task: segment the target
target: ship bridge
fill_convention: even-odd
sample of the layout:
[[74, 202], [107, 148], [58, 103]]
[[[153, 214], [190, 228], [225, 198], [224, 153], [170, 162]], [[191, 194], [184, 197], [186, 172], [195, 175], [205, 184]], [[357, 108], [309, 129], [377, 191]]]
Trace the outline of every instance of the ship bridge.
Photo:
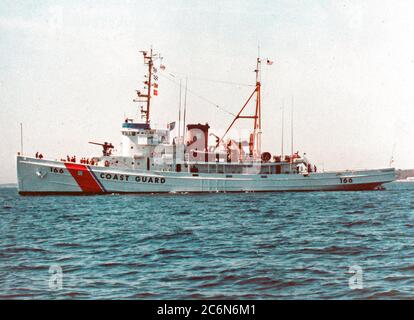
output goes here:
[[169, 137], [170, 131], [166, 129], [152, 129], [148, 123], [140, 123], [126, 122], [122, 124], [122, 157], [150, 157], [155, 147], [161, 144], [169, 144], [170, 136]]

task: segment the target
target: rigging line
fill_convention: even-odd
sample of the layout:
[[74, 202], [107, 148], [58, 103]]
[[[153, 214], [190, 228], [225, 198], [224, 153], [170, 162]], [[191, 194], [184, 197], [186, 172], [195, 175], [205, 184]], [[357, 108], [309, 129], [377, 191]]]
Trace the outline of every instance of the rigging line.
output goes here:
[[[235, 114], [225, 109], [217, 104], [202, 96], [192, 90], [188, 89], [187, 88], [188, 92], [202, 100], [212, 105], [218, 109], [232, 116], [236, 116]], [[159, 73], [159, 75], [174, 83], [175, 85], [179, 85], [176, 81], [166, 76], [161, 73]], [[173, 73], [172, 75], [171, 73], [170, 75], [174, 77]]]
[[[256, 85], [250, 84], [233, 82], [229, 81], [217, 80], [207, 78], [193, 77], [186, 77], [191, 80], [202, 81], [212, 82], [226, 84], [238, 86], [253, 87]], [[186, 75], [178, 72], [174, 72], [169, 74], [174, 74], [184, 76]]]

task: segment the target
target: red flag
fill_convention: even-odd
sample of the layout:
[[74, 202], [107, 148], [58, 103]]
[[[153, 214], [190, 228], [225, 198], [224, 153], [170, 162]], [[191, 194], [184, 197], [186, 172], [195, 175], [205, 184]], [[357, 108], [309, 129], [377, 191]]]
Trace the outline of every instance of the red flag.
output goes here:
[[153, 95], [156, 96], [158, 95], [158, 90], [153, 90]]

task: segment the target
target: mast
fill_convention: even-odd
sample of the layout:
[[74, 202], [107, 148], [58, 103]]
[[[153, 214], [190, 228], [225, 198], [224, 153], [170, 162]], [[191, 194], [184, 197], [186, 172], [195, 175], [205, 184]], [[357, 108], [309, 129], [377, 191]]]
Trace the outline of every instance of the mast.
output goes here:
[[[144, 82], [146, 93], [142, 93], [141, 91], [137, 90], [138, 99], [132, 100], [135, 102], [145, 103], [145, 106], [141, 106], [140, 113], [141, 111], [141, 118], [145, 119], [145, 122], [148, 126], [150, 123], [150, 115], [151, 101], [152, 95], [151, 93], [152, 87], [157, 88], [155, 82], [153, 85], [152, 81], [153, 75], [155, 80], [157, 76], [152, 74], [157, 71], [154, 67], [154, 57], [156, 57], [151, 47], [149, 55], [147, 51], [140, 51], [143, 55], [144, 60], [144, 64], [148, 66], [148, 72], [145, 76], [146, 80]], [[154, 92], [155, 96], [158, 94]]]
[[260, 42], [258, 45], [258, 51], [256, 69], [255, 71], [256, 75], [256, 105], [254, 123], [255, 121], [254, 128], [254, 133], [253, 148], [255, 155], [260, 157], [261, 151], [261, 97], [260, 93], [261, 83], [261, 75], [260, 71], [261, 71], [260, 48]]
[[256, 77], [256, 106], [254, 118], [254, 141], [253, 139], [254, 152], [257, 154], [255, 155], [260, 157], [261, 145], [261, 97], [260, 92], [261, 94], [260, 72], [261, 62], [260, 57], [257, 58], [256, 71], [255, 69]]
[[[218, 147], [234, 124], [238, 119], [253, 119], [253, 131], [250, 136], [249, 142], [250, 146], [250, 155], [254, 157], [260, 157], [261, 147], [261, 99], [260, 92], [261, 88], [260, 77], [260, 68], [261, 62], [260, 57], [257, 57], [256, 64], [256, 68], [254, 71], [256, 75], [256, 79], [255, 88], [227, 129], [222, 137], [218, 141], [215, 148]], [[254, 95], [256, 96], [255, 111], [254, 115], [241, 115], [243, 111]]]

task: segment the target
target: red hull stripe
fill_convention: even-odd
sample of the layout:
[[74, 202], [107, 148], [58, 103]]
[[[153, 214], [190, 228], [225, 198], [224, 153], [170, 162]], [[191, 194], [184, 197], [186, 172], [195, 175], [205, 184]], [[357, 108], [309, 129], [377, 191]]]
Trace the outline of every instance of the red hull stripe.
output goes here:
[[97, 182], [91, 173], [85, 165], [78, 164], [72, 163], [65, 163], [66, 168], [75, 180], [83, 192], [90, 193], [100, 193], [104, 191]]
[[106, 190], [102, 183], [99, 180], [93, 171], [90, 166], [87, 166], [88, 171], [90, 172], [94, 179], [97, 183], [102, 191], [105, 192], [106, 192]]

